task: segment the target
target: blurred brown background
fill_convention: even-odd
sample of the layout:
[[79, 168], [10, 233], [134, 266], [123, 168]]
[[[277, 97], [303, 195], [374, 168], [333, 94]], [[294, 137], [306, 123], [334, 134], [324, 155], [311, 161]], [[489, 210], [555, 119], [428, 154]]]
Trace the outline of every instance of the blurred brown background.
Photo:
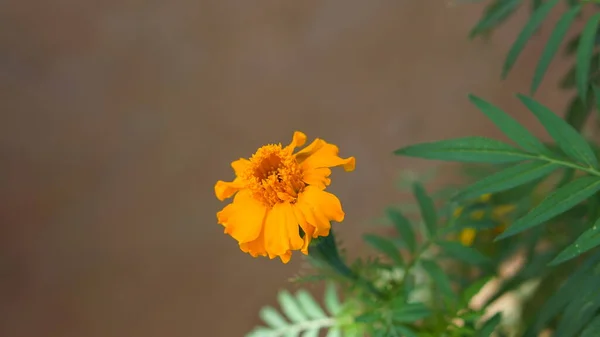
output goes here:
[[[499, 79], [503, 58], [528, 13], [525, 8], [488, 42], [467, 40], [467, 34], [481, 14], [481, 5], [450, 6], [444, 1], [387, 0], [217, 1], [187, 0], [161, 1], [10, 1], [0, 2], [0, 91], [2, 106], [0, 137], [2, 168], [0, 179], [0, 336], [13, 337], [43, 336], [80, 337], [136, 336], [179, 337], [198, 336], [239, 337], [256, 325], [259, 306], [273, 301], [278, 288], [288, 286], [287, 279], [297, 272], [302, 260], [295, 257], [289, 265], [244, 255], [216, 222], [215, 212], [225, 205], [214, 198], [213, 187], [216, 180], [233, 178], [229, 163], [268, 142], [288, 142], [294, 130], [304, 130], [310, 138], [321, 137], [340, 146], [343, 155], [357, 157], [357, 169], [354, 173], [335, 172], [332, 190], [340, 196], [348, 217], [337, 230], [353, 255], [363, 250], [359, 237], [386, 205], [398, 199], [392, 183], [400, 169], [429, 167], [437, 163], [395, 158], [390, 152], [408, 143], [475, 134], [500, 135], [466, 100], [470, 91], [504, 107], [520, 120], [540, 131], [513, 96], [514, 91], [525, 92], [550, 26], [529, 45], [507, 82]], [[557, 77], [568, 64], [559, 60], [536, 97], [561, 112], [567, 96], [554, 90]]]

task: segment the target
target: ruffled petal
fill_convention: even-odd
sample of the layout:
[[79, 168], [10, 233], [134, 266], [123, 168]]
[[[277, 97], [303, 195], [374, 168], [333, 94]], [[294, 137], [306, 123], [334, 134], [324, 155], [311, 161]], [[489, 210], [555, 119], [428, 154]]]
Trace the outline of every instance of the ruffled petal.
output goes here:
[[317, 187], [320, 189], [324, 189], [331, 184], [331, 180], [328, 178], [332, 171], [328, 168], [319, 168], [315, 169], [309, 170], [303, 173], [303, 180], [306, 184]]
[[225, 233], [230, 235], [240, 243], [249, 242], [257, 239], [262, 229], [267, 209], [262, 203], [252, 198], [250, 191], [242, 191], [236, 194], [232, 203], [228, 205], [221, 211], [217, 213], [218, 222], [225, 227]]
[[313, 186], [307, 186], [305, 190], [299, 195], [296, 206], [300, 211], [306, 221], [307, 224], [315, 228], [312, 236], [315, 238], [319, 236], [328, 236], [331, 228], [331, 221], [343, 222], [344, 216], [339, 199], [332, 194]]
[[246, 170], [250, 167], [251, 163], [248, 159], [242, 158], [239, 159], [231, 163], [231, 165], [235, 173], [238, 177], [243, 175]]
[[324, 215], [328, 220], [332, 220], [337, 222], [341, 222], [344, 220], [345, 214], [342, 209], [341, 204], [339, 200], [335, 195], [311, 186], [308, 186], [303, 193], [303, 195], [313, 206], [316, 211]]
[[298, 223], [304, 232], [304, 236], [303, 238], [304, 242], [301, 250], [304, 255], [308, 254], [308, 248], [314, 234], [315, 227], [309, 224], [308, 223], [301, 209], [294, 203], [293, 209], [296, 219]]
[[344, 159], [338, 156], [339, 150], [337, 146], [328, 143], [320, 139], [316, 139], [311, 144], [296, 154], [297, 161], [302, 164], [303, 169], [307, 171], [311, 169], [335, 167], [338, 166], [342, 166], [345, 171], [353, 171], [355, 168], [355, 158], [351, 157]]
[[249, 254], [254, 257], [263, 256], [267, 256], [264, 239], [264, 226], [262, 226], [262, 230], [256, 239], [252, 241], [240, 243], [239, 246], [242, 251]]
[[231, 197], [237, 192], [244, 186], [242, 181], [236, 178], [233, 182], [227, 182], [220, 180], [216, 182], [215, 189], [215, 194], [217, 198], [221, 201]]
[[281, 203], [273, 206], [273, 208], [268, 212], [265, 223], [265, 244], [266, 250], [270, 257], [286, 255], [291, 250], [299, 250], [303, 245], [304, 241], [300, 237], [298, 224], [292, 208], [289, 203]]
[[297, 147], [299, 147], [305, 144], [307, 137], [304, 133], [297, 131], [295, 131], [291, 142], [286, 148], [289, 152], [290, 153]]

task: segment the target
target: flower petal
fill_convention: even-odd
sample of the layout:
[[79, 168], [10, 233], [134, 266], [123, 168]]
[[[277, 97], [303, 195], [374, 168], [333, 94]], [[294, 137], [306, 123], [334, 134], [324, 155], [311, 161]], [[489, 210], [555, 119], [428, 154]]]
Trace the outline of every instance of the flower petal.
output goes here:
[[305, 144], [307, 137], [304, 133], [297, 131], [295, 131], [291, 142], [286, 148], [289, 152], [290, 153], [297, 147], [299, 147]]
[[281, 256], [286, 254], [291, 250], [299, 250], [303, 245], [304, 241], [300, 237], [298, 224], [295, 215], [291, 206], [289, 203], [281, 203], [273, 206], [273, 208], [268, 212], [265, 223], [265, 247], [270, 256]]
[[339, 200], [336, 196], [332, 194], [319, 189], [312, 186], [308, 186], [303, 193], [304, 198], [308, 199], [308, 200], [313, 206], [315, 211], [323, 214], [328, 220], [332, 220], [338, 222], [342, 222], [344, 219], [345, 213], [343, 212], [341, 204]]
[[220, 180], [216, 182], [215, 189], [214, 187], [216, 196], [220, 201], [224, 201], [226, 199], [231, 197], [243, 187], [242, 181], [237, 178], [232, 182], [227, 182]]
[[301, 212], [308, 224], [313, 226], [315, 229], [312, 236], [315, 238], [319, 236], [328, 236], [331, 226], [330, 220], [333, 220], [339, 222], [343, 221], [344, 216], [339, 199], [334, 195], [324, 191], [314, 186], [307, 186], [303, 192], [299, 196], [296, 206]]
[[231, 163], [231, 165], [237, 177], [243, 175], [244, 171], [250, 167], [251, 163], [248, 159], [242, 158], [239, 159]]
[[242, 191], [236, 194], [232, 203], [228, 205], [221, 211], [217, 213], [218, 222], [225, 227], [225, 233], [229, 234], [240, 243], [253, 241], [258, 237], [262, 229], [267, 210], [266, 206], [252, 197], [250, 191]]
[[244, 242], [239, 244], [240, 249], [244, 252], [249, 254], [254, 257], [261, 256], [268, 256], [265, 248], [264, 237], [264, 226], [262, 226], [262, 230], [263, 229], [255, 240], [248, 242]]
[[312, 239], [315, 229], [315, 227], [307, 223], [306, 219], [301, 209], [295, 203], [292, 207], [297, 221], [304, 232], [304, 238], [303, 236], [304, 243], [301, 250], [304, 255], [308, 254], [308, 247]]
[[303, 180], [306, 184], [318, 187], [320, 189], [325, 189], [332, 181], [328, 178], [332, 171], [328, 168], [318, 168], [316, 169], [312, 169], [304, 172], [303, 176]]
[[343, 167], [345, 171], [353, 171], [355, 168], [355, 158], [351, 157], [344, 159], [338, 156], [339, 150], [337, 146], [328, 143], [320, 139], [316, 139], [311, 144], [296, 154], [297, 161], [302, 164], [304, 170], [308, 170], [313, 169], [339, 166]]

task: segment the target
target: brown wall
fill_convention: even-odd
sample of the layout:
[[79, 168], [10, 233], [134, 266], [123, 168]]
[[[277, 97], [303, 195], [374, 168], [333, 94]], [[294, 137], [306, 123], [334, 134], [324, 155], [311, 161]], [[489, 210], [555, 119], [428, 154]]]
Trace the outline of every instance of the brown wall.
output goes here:
[[[505, 27], [488, 43], [467, 40], [468, 31], [478, 19], [481, 5], [448, 6], [444, 1], [372, 0], [236, 1], [232, 0], [116, 1], [12, 1], [0, 4], [0, 81], [3, 110], [0, 116], [1, 169], [0, 186], [0, 335], [10, 337], [49, 336], [73, 337], [150, 336], [241, 336], [256, 323], [259, 306], [273, 301], [276, 292], [301, 266], [301, 258], [287, 264], [245, 256], [216, 223], [215, 212], [223, 206], [213, 195], [214, 181], [233, 177], [228, 163], [268, 142], [287, 142], [295, 129], [340, 145], [343, 154], [357, 157], [355, 173], [335, 172], [332, 190], [340, 196], [348, 216], [337, 231], [353, 254], [361, 251], [360, 236], [388, 203], [398, 198], [392, 183], [400, 169], [429, 167], [435, 163], [394, 158], [390, 152], [407, 143], [474, 134], [500, 135], [468, 102], [465, 95], [470, 91], [501, 105], [527, 124], [532, 121], [511, 94], [526, 90], [544, 39], [536, 38], [507, 82], [499, 79], [502, 61], [519, 27]], [[558, 73], [552, 74], [537, 97], [559, 111], [565, 105], [565, 95], [553, 91]], [[522, 23], [526, 14], [523, 10], [511, 23]]]

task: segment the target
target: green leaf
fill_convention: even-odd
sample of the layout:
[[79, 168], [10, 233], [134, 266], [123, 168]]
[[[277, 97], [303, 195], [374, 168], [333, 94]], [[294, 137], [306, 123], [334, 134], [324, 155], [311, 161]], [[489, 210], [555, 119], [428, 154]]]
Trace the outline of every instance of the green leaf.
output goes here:
[[581, 337], [595, 337], [600, 336], [600, 315], [594, 318], [586, 327], [582, 332], [580, 336]]
[[469, 94], [469, 100], [482, 112], [508, 137], [517, 144], [527, 151], [534, 153], [548, 153], [548, 149], [544, 146], [540, 140], [533, 135], [522, 125], [509, 115], [496, 106], [476, 96]]
[[339, 300], [334, 282], [327, 282], [324, 297], [324, 301], [325, 307], [330, 314], [334, 316], [338, 315], [342, 311], [342, 306]]
[[500, 0], [502, 1], [497, 1], [493, 4], [487, 7], [485, 14], [470, 32], [469, 37], [472, 39], [478, 35], [496, 26], [506, 19], [511, 14], [516, 10], [521, 3], [521, 0]]
[[259, 315], [263, 321], [273, 328], [279, 328], [284, 327], [288, 325], [288, 322], [272, 307], [268, 306], [262, 308], [259, 313]]
[[502, 317], [500, 312], [498, 312], [488, 320], [487, 320], [479, 331], [477, 335], [477, 337], [489, 337], [494, 331], [498, 325], [501, 321]]
[[395, 329], [399, 332], [400, 332], [402, 337], [418, 337], [417, 333], [410, 329], [410, 328], [403, 326], [395, 326]]
[[511, 189], [546, 176], [560, 167], [560, 166], [552, 163], [536, 161], [521, 163], [484, 178], [467, 187], [452, 198], [458, 200], [465, 200], [474, 198], [487, 193], [494, 193]]
[[400, 235], [403, 242], [405, 242], [410, 251], [414, 253], [416, 249], [416, 242], [415, 235], [410, 222], [401, 212], [392, 208], [388, 208], [386, 211], [387, 215], [390, 219], [394, 225], [396, 229]]
[[422, 303], [409, 303], [393, 311], [393, 320], [400, 323], [411, 323], [427, 317], [431, 315], [431, 311]]
[[394, 154], [426, 159], [433, 159], [447, 161], [490, 163], [508, 163], [532, 158], [532, 155], [515, 148], [507, 144], [497, 140], [481, 137], [466, 137], [462, 138], [423, 143], [409, 146], [396, 150]]
[[530, 91], [532, 95], [536, 92], [544, 77], [549, 66], [560, 47], [562, 42], [570, 27], [580, 10], [581, 6], [577, 6], [564, 13], [556, 24], [544, 49], [536, 67], [533, 78]]
[[502, 79], [506, 78], [525, 46], [543, 22], [553, 8], [560, 0], [549, 0], [542, 5], [533, 13], [514, 43], [511, 48], [504, 63], [502, 73]]
[[327, 317], [326, 313], [325, 313], [321, 307], [310, 294], [305, 290], [301, 289], [296, 293], [296, 297], [303, 311], [309, 318], [314, 319], [319, 319]]
[[522, 95], [517, 96], [529, 110], [532, 111], [551, 136], [565, 153], [572, 158], [587, 164], [593, 167], [598, 167], [598, 161], [593, 151], [586, 140], [572, 127], [546, 107], [529, 97]]
[[330, 329], [327, 334], [326, 337], [342, 337], [342, 333], [340, 328], [336, 327], [334, 327]]
[[580, 96], [575, 96], [571, 101], [568, 108], [564, 120], [570, 125], [577, 131], [580, 132], [584, 126], [587, 120], [592, 109], [593, 105], [583, 103]]
[[596, 86], [592, 86], [593, 90], [596, 104], [596, 110], [600, 117], [600, 87]]
[[494, 241], [511, 236], [538, 225], [570, 209], [597, 192], [600, 188], [600, 177], [585, 176], [569, 183], [562, 187], [555, 190], [551, 193], [536, 207], [524, 216], [518, 219], [500, 235]]
[[594, 316], [600, 308], [600, 291], [597, 286], [600, 282], [600, 277], [594, 276], [593, 285], [584, 289], [578, 289], [577, 296], [569, 304], [563, 313], [562, 318], [559, 322], [555, 332], [555, 336], [568, 337], [575, 337], [582, 329]]
[[302, 333], [301, 337], [319, 337], [319, 328], [313, 328], [306, 330]]
[[378, 236], [370, 234], [364, 234], [363, 238], [369, 245], [391, 258], [395, 263], [401, 265], [403, 264], [403, 260], [396, 245], [391, 241], [385, 238]]
[[419, 205], [421, 216], [424, 221], [427, 228], [429, 237], [434, 237], [437, 231], [437, 224], [438, 220], [437, 216], [437, 212], [435, 207], [433, 201], [424, 188], [421, 184], [417, 182], [413, 186], [413, 193]]
[[437, 243], [446, 253], [455, 258], [467, 263], [475, 265], [484, 264], [490, 262], [490, 259], [478, 251], [473, 248], [464, 246], [460, 242], [452, 241], [442, 241]]
[[596, 35], [600, 21], [600, 13], [595, 13], [587, 22], [583, 29], [576, 55], [576, 81], [579, 94], [583, 101], [585, 101], [588, 89], [588, 84], [590, 73], [590, 66], [594, 48]]
[[443, 270], [433, 261], [423, 259], [421, 261], [421, 265], [425, 271], [429, 274], [431, 278], [443, 295], [449, 298], [455, 298], [456, 296], [452, 289], [450, 280]]
[[559, 253], [559, 255], [552, 261], [551, 261], [550, 265], [556, 265], [558, 264], [576, 257], [600, 245], [600, 218], [591, 227], [580, 235], [573, 244], [572, 244]]
[[294, 298], [289, 292], [284, 290], [284, 291], [279, 292], [278, 299], [281, 306], [283, 312], [290, 320], [290, 321], [295, 323], [304, 322], [308, 319], [300, 308], [296, 302]]

